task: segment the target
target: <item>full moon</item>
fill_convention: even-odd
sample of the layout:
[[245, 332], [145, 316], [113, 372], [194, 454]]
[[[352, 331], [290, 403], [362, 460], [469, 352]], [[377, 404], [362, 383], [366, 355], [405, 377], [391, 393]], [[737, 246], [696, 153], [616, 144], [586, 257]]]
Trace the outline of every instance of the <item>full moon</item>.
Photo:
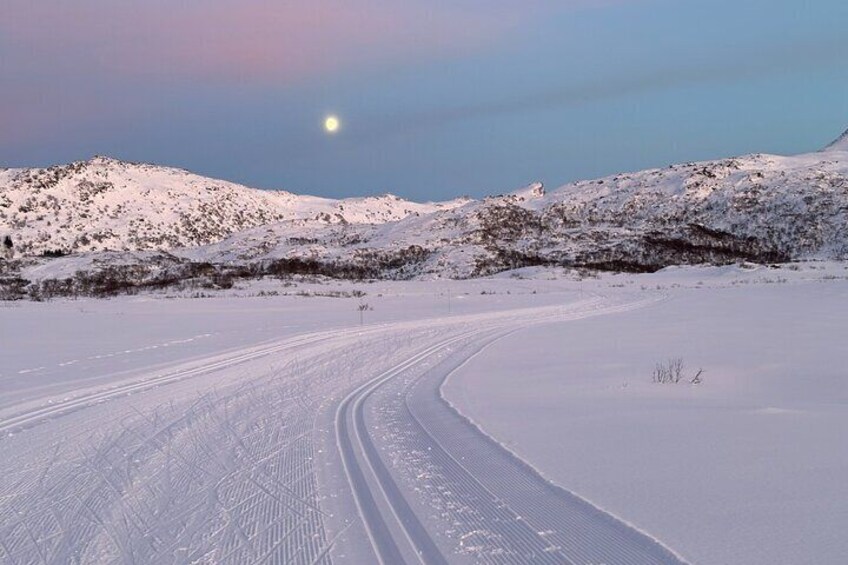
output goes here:
[[334, 115], [330, 115], [325, 118], [324, 123], [324, 127], [325, 131], [331, 134], [335, 133], [339, 130], [340, 126], [340, 121], [338, 117]]

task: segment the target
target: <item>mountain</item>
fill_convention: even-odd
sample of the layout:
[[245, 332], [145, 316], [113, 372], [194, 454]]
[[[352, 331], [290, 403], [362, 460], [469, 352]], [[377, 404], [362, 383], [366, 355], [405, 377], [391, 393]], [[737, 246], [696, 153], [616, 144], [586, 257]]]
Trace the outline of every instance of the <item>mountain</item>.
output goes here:
[[848, 151], [848, 130], [846, 130], [840, 137], [835, 140], [824, 149], [824, 151]]
[[[109, 161], [108, 168], [133, 170], [134, 187], [148, 187], [143, 200], [121, 192], [138, 217], [156, 213], [155, 230], [142, 231], [130, 242], [133, 252], [89, 253], [52, 260], [34, 259], [0, 262], [0, 295], [108, 294], [137, 288], [173, 285], [227, 286], [240, 278], [304, 274], [348, 278], [463, 278], [487, 275], [514, 268], [545, 265], [633, 272], [654, 271], [670, 265], [723, 264], [740, 261], [767, 263], [813, 258], [848, 259], [848, 150], [844, 136], [825, 151], [793, 156], [756, 155], [684, 164], [568, 184], [551, 191], [536, 183], [510, 194], [438, 204], [415, 205], [392, 197], [338, 201], [256, 191], [157, 167], [146, 168]], [[156, 233], [185, 234], [197, 220], [185, 210], [199, 210], [229, 219], [226, 230], [204, 229], [204, 237], [157, 242]], [[181, 194], [174, 207], [184, 211], [180, 220], [167, 223], [171, 194]], [[104, 220], [97, 216], [109, 200], [96, 209], [85, 208], [86, 219], [98, 227]], [[46, 230], [43, 217], [39, 225], [52, 245], [63, 235]], [[113, 241], [128, 246], [118, 234], [124, 224], [115, 219]], [[92, 181], [64, 183], [72, 188], [90, 190]], [[18, 184], [33, 175], [9, 172]]]
[[848, 155], [835, 152], [785, 157], [758, 154], [730, 159], [679, 165], [569, 184], [547, 192], [537, 183], [519, 191], [385, 224], [335, 225], [314, 229], [285, 222], [236, 234], [215, 245], [181, 252], [183, 257], [215, 263], [278, 263], [278, 270], [288, 263], [333, 265], [343, 272], [361, 273], [365, 276], [401, 278], [425, 276], [474, 277], [531, 265], [560, 265], [612, 270], [653, 271], [669, 265], [745, 261], [778, 262], [811, 257], [845, 258], [848, 254]]
[[96, 157], [90, 160], [40, 169], [0, 169], [0, 237], [10, 236], [16, 256], [25, 256], [113, 250], [120, 251], [161, 250], [212, 243], [234, 233], [260, 225], [287, 220], [297, 220], [302, 225], [344, 223], [379, 223], [398, 220], [410, 214], [427, 213], [461, 204], [461, 200], [447, 203], [421, 204], [406, 201], [392, 195], [338, 200], [297, 195], [282, 191], [264, 191], [203, 177], [179, 169], [123, 162], [105, 157]]

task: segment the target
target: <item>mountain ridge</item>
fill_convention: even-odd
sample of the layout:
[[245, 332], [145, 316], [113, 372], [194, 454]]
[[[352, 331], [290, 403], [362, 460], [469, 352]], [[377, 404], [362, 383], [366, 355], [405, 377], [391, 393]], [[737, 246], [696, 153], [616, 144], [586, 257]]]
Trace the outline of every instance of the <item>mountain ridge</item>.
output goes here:
[[[4, 292], [6, 296], [102, 293], [121, 289], [199, 281], [201, 285], [222, 286], [240, 278], [305, 274], [345, 278], [464, 278], [490, 275], [514, 268], [545, 265], [620, 271], [654, 271], [671, 265], [722, 264], [743, 261], [767, 263], [816, 258], [848, 259], [848, 152], [839, 144], [831, 150], [791, 156], [759, 154], [677, 165], [571, 183], [548, 191], [540, 182], [503, 195], [430, 204], [409, 203], [392, 196], [335, 201], [282, 193], [277, 198], [288, 199], [285, 218], [250, 217], [228, 233], [212, 232], [215, 237], [195, 245], [163, 245], [106, 253], [84, 253], [52, 260], [18, 255], [15, 261], [0, 262], [0, 276], [17, 290]], [[231, 195], [212, 203], [240, 207], [251, 197], [268, 197], [267, 193], [242, 187], [238, 190], [205, 186], [204, 190]], [[88, 177], [81, 183], [83, 192], [97, 186]], [[0, 171], [0, 187], [8, 187], [8, 173]], [[156, 243], [159, 232], [153, 229], [145, 241]], [[39, 186], [39, 176], [27, 186]], [[49, 237], [42, 247], [57, 242]]]
[[824, 149], [824, 151], [848, 151], [848, 129], [846, 129], [841, 135], [828, 145]]
[[0, 236], [11, 238], [16, 255], [62, 254], [95, 251], [128, 251], [161, 250], [209, 244], [242, 230], [278, 221], [294, 220], [306, 223], [376, 223], [396, 220], [413, 213], [425, 213], [463, 203], [462, 199], [441, 203], [414, 203], [390, 194], [337, 200], [277, 191], [254, 189], [231, 182], [203, 177], [182, 169], [122, 161], [103, 156], [96, 156], [88, 160], [44, 168], [0, 170]]

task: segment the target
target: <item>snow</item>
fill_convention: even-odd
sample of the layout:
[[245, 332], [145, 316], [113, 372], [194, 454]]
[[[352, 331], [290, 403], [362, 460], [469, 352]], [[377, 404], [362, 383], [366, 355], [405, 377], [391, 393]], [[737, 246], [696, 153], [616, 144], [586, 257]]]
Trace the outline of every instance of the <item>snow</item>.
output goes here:
[[454, 207], [464, 203], [463, 199], [440, 203], [414, 203], [390, 194], [339, 200], [294, 194], [286, 191], [265, 191], [196, 175], [183, 170], [146, 164], [128, 163], [105, 157], [96, 157], [89, 160], [43, 169], [11, 169], [0, 172], [0, 236], [11, 235], [18, 254], [37, 255], [45, 251], [159, 250], [212, 243], [241, 230], [283, 220], [318, 226], [335, 223], [380, 223], [397, 220], [411, 214], [421, 214]]
[[[180, 258], [217, 264], [250, 264], [293, 258], [323, 262], [328, 268], [349, 263], [374, 266], [382, 259], [402, 266], [380, 272], [390, 278], [465, 278], [493, 273], [514, 266], [501, 255], [516, 255], [519, 261], [548, 261], [554, 263], [602, 262], [611, 256], [634, 261], [642, 257], [648, 268], [676, 261], [705, 261], [712, 257], [710, 249], [715, 249], [718, 259], [727, 260], [727, 249], [743, 248], [742, 256], [773, 252], [796, 258], [841, 258], [848, 252], [845, 186], [848, 162], [840, 151], [792, 156], [752, 155], [733, 159], [680, 165], [570, 184], [547, 192], [539, 182], [510, 194], [471, 201], [455, 201], [427, 211], [414, 211], [399, 219], [387, 214], [380, 223], [355, 215], [350, 222], [310, 222], [294, 219], [242, 230], [211, 244], [172, 250]], [[703, 250], [704, 256], [674, 255], [674, 244]], [[23, 270], [24, 279], [42, 280], [45, 274], [37, 268]], [[659, 235], [669, 246], [646, 247], [646, 241]], [[416, 248], [420, 253], [404, 258], [403, 251]], [[702, 226], [704, 233], [692, 232], [692, 226]], [[672, 257], [658, 257], [667, 251]]]
[[[848, 391], [844, 369], [848, 364], [848, 285], [837, 267], [838, 283], [826, 284], [811, 270], [804, 275], [756, 269], [744, 274], [732, 269], [673, 270], [641, 278], [618, 277], [627, 289], [632, 281], [669, 294], [666, 301], [631, 312], [530, 329], [506, 338], [455, 373], [443, 390], [449, 402], [550, 479], [666, 542], [693, 563], [839, 563], [848, 550], [844, 532], [848, 499], [848, 447], [843, 432], [848, 424]], [[683, 358], [690, 378], [703, 367], [703, 384], [658, 385], [650, 381], [654, 365], [671, 357]]]
[[[602, 265], [628, 263], [644, 271], [668, 265], [755, 259], [762, 262], [808, 259], [842, 259], [848, 255], [848, 230], [846, 226], [848, 150], [845, 134], [825, 151], [789, 156], [756, 154], [616, 175], [572, 183], [548, 191], [538, 182], [508, 194], [474, 200], [462, 198], [442, 203], [411, 203], [392, 195], [336, 200], [254, 189], [194, 175], [185, 171], [100, 158], [47, 169], [24, 169], [0, 171], [0, 236], [10, 235], [15, 248], [3, 252], [18, 257], [60, 252], [168, 251], [185, 260], [254, 267], [266, 260], [301, 259], [328, 269], [378, 265], [379, 276], [389, 278], [464, 278], [489, 274], [527, 264]], [[24, 264], [22, 276], [37, 283], [46, 279]], [[115, 253], [102, 255], [103, 263], [125, 260]]]
[[[756, 241], [762, 250], [776, 250], [795, 258], [839, 258], [848, 252], [848, 234], [845, 215], [848, 162], [840, 151], [792, 156], [753, 155], [725, 160], [680, 165], [570, 184], [546, 192], [538, 182], [518, 191], [381, 224], [306, 226], [290, 222], [266, 226], [233, 236], [209, 248], [186, 250], [185, 256], [217, 261], [289, 257], [313, 258], [333, 263], [347, 259], [357, 252], [392, 253], [404, 248], [419, 247], [428, 253], [423, 263], [409, 265], [411, 276], [465, 278], [506, 268], [498, 258], [498, 249], [558, 263], [579, 261], [581, 257], [605, 256], [606, 251], [619, 249], [622, 256], [651, 255], [642, 248], [645, 239], [658, 233], [672, 240], [704, 245], [687, 232], [695, 225], [731, 236], [741, 242]], [[525, 216], [511, 211], [510, 206], [527, 211]]]
[[[12, 237], [0, 260], [3, 296], [49, 300], [0, 303], [0, 562], [299, 563], [427, 562], [651, 563], [839, 563], [848, 552], [848, 449], [843, 432], [848, 424], [848, 348], [848, 227], [848, 132], [821, 152], [793, 156], [753, 155], [610, 176], [547, 190], [540, 183], [480, 200], [416, 203], [388, 195], [338, 200], [257, 190], [171, 168], [122, 162], [105, 157], [44, 169], [0, 169], [0, 238]], [[650, 275], [604, 274], [562, 267], [628, 264], [638, 270], [712, 261], [725, 267], [669, 267]], [[685, 361], [685, 379], [675, 385], [650, 382], [656, 364], [676, 358]], [[49, 298], [138, 290], [146, 285], [165, 288], [106, 300]], [[388, 279], [349, 281], [289, 275], [306, 271]], [[234, 288], [214, 292], [210, 273], [229, 276]], [[314, 268], [286, 269], [291, 259]]]
[[[404, 556], [424, 546], [453, 563], [504, 555], [519, 561], [540, 550], [553, 563], [591, 551], [649, 562], [753, 563], [839, 562], [845, 553], [848, 457], [842, 432], [848, 422], [844, 337], [848, 332], [848, 271], [843, 263], [809, 262], [774, 269], [751, 265], [667, 269], [652, 275], [585, 275], [560, 269], [527, 268], [480, 280], [364, 283], [269, 279], [202, 296], [166, 291], [119, 298], [3, 303], [0, 312], [0, 432], [0, 560], [108, 561], [325, 562], [373, 562], [375, 548], [397, 544]], [[685, 359], [688, 375], [703, 367], [703, 384], [657, 385], [649, 380], [655, 362], [674, 356]], [[558, 487], [483, 437], [439, 398], [439, 389], [459, 411]], [[370, 538], [364, 524], [398, 518], [387, 537]], [[619, 540], [582, 545], [566, 535], [577, 526], [594, 538]], [[366, 496], [377, 498], [375, 510], [363, 510]], [[360, 327], [358, 306], [372, 305]], [[361, 437], [369, 437], [376, 450], [359, 448]], [[485, 503], [487, 492], [499, 492], [498, 504]], [[409, 527], [413, 515], [423, 529]]]
[[[435, 286], [300, 284], [296, 289], [278, 280], [256, 287], [208, 298], [127, 297], [106, 301], [88, 300], [6, 304], [0, 320], [4, 337], [0, 426], [4, 457], [0, 465], [0, 550], [7, 559], [22, 562], [44, 559], [87, 562], [122, 559], [149, 562], [207, 560], [225, 563], [267, 559], [276, 563], [327, 562], [321, 555], [340, 533], [317, 506], [331, 503], [318, 487], [315, 457], [330, 458], [329, 450], [320, 451], [320, 437], [328, 422], [315, 420], [327, 402], [336, 402], [346, 390], [409, 358], [424, 345], [465, 330], [466, 315], [477, 321], [500, 316], [502, 301], [481, 292], [479, 282], [454, 288], [453, 320], [444, 320], [448, 298]], [[563, 301], [562, 290], [544, 295], [508, 295], [512, 307], [542, 306]], [[367, 299], [376, 309], [367, 313], [366, 326], [358, 326], [358, 303]], [[348, 484], [342, 475], [332, 484]], [[292, 291], [288, 296], [267, 296]]]

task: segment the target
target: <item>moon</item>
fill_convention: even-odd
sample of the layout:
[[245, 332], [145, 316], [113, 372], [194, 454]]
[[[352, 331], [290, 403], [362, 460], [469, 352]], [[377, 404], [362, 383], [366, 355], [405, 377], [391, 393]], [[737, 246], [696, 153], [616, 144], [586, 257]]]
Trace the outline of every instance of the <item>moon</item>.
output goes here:
[[325, 118], [324, 123], [324, 128], [327, 133], [331, 134], [335, 134], [339, 130], [340, 126], [340, 121], [338, 117], [334, 115], [330, 115]]

